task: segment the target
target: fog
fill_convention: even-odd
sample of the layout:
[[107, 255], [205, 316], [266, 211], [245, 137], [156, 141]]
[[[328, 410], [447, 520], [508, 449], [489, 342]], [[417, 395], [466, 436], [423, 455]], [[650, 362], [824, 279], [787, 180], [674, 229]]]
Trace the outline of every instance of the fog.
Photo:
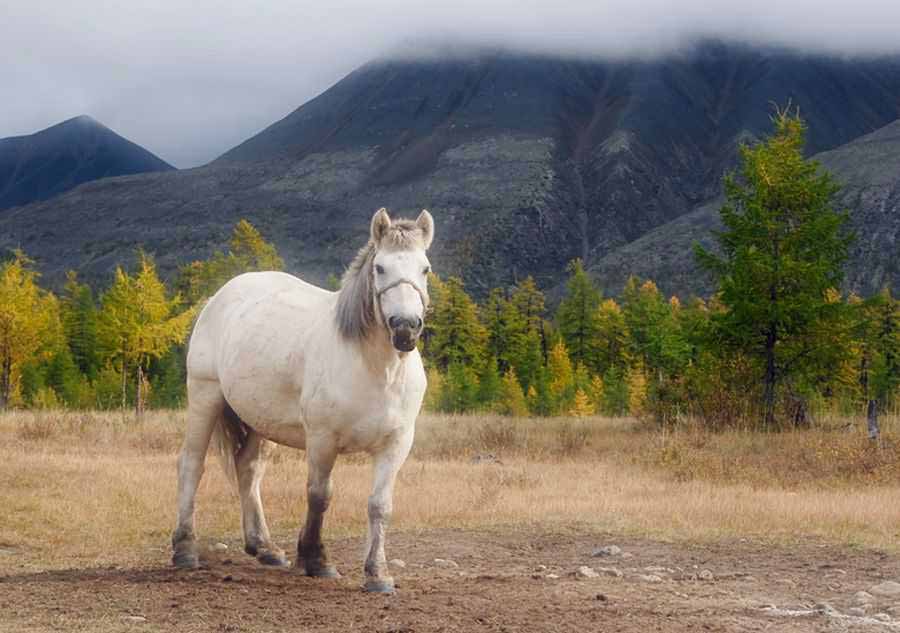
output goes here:
[[861, 0], [851, 4], [803, 0], [786, 3], [672, 1], [588, 1], [545, 3], [504, 0], [459, 0], [451, 4], [389, 0], [373, 3], [359, 0], [322, 3], [197, 0], [191, 3], [87, 0], [79, 2], [0, 0], [0, 137], [28, 134], [78, 114], [88, 114], [182, 169], [203, 164], [292, 111], [362, 63], [377, 57], [432, 55], [494, 46], [535, 53], [599, 57], [662, 56], [700, 39], [712, 38], [840, 55], [900, 54], [900, 2]]

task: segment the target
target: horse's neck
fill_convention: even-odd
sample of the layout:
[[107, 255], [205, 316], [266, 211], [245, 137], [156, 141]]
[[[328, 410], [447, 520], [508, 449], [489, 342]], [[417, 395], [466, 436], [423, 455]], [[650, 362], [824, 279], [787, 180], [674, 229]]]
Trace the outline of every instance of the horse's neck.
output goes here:
[[389, 336], [382, 332], [377, 332], [368, 340], [359, 341], [361, 357], [367, 368], [375, 375], [384, 379], [387, 383], [392, 383], [403, 366], [408, 354], [398, 352], [391, 343]]

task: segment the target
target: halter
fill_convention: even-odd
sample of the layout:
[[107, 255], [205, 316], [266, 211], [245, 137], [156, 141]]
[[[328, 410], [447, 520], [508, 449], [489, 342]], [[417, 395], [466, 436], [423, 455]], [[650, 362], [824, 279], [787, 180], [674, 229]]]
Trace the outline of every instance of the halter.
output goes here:
[[381, 289], [376, 293], [375, 297], [379, 304], [379, 311], [380, 309], [380, 298], [386, 291], [403, 284], [407, 284], [413, 287], [419, 295], [424, 309], [427, 310], [428, 306], [428, 295], [421, 289], [417, 283], [412, 280], [404, 278], [401, 278]]

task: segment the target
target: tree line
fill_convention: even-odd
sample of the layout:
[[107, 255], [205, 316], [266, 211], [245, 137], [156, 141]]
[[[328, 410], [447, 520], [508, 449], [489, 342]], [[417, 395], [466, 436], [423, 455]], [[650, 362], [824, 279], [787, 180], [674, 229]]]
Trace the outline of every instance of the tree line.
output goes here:
[[[872, 435], [877, 434], [877, 413], [893, 403], [900, 377], [900, 306], [888, 288], [868, 299], [842, 292], [843, 268], [852, 239], [846, 213], [832, 209], [837, 184], [803, 155], [805, 126], [795, 111], [776, 110], [772, 135], [755, 145], [741, 147], [739, 169], [725, 179], [726, 199], [715, 249], [696, 248], [697, 263], [717, 281], [717, 291], [709, 299], [666, 297], [653, 281], [631, 277], [618, 297], [605, 297], [579, 259], [570, 263], [564, 293], [554, 310], [531, 277], [491, 291], [480, 304], [471, 299], [461, 278], [430, 276], [431, 309], [420, 346], [429, 376], [428, 409], [449, 412], [488, 411], [511, 415], [630, 415], [651, 417], [665, 425], [693, 418], [713, 428], [741, 425], [774, 429], [810, 424], [816, 412], [827, 408], [848, 414], [866, 408]], [[249, 223], [242, 221], [236, 226], [227, 252], [181, 267], [169, 289], [158, 278], [151, 258], [141, 253], [134, 274], [118, 268], [109, 287], [97, 296], [71, 272], [59, 297], [41, 288], [28, 257], [18, 252], [0, 270], [0, 406], [83, 407], [181, 406], [184, 400], [184, 341], [199, 305], [231, 277], [249, 270], [282, 270], [283, 260]]]

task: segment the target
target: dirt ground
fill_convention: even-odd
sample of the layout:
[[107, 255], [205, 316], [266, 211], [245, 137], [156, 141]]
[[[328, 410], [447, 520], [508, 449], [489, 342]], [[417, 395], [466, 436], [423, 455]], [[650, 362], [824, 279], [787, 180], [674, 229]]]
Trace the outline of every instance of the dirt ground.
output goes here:
[[[900, 595], [878, 595], [890, 592], [890, 581], [900, 581], [900, 555], [807, 541], [789, 546], [742, 540], [712, 544], [669, 543], [588, 533], [585, 529], [529, 528], [484, 531], [437, 530], [389, 535], [388, 556], [401, 559], [406, 567], [393, 566], [398, 591], [390, 597], [363, 593], [360, 539], [331, 541], [331, 555], [344, 575], [338, 580], [309, 579], [289, 570], [265, 569], [241, 552], [239, 542], [227, 540], [228, 550], [214, 551], [209, 540], [204, 568], [193, 572], [171, 569], [164, 549], [144, 566], [17, 573], [14, 550], [0, 555], [0, 630], [5, 631], [372, 631], [382, 633], [477, 631], [859, 631], [900, 630]], [[595, 548], [616, 544], [622, 551], [610, 556], [593, 556]], [[579, 578], [576, 571], [585, 564], [598, 572], [598, 577]], [[870, 596], [856, 594], [876, 587]]]

